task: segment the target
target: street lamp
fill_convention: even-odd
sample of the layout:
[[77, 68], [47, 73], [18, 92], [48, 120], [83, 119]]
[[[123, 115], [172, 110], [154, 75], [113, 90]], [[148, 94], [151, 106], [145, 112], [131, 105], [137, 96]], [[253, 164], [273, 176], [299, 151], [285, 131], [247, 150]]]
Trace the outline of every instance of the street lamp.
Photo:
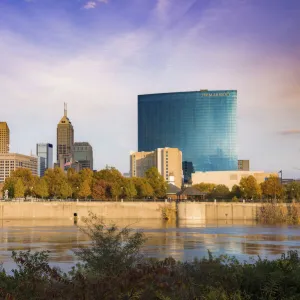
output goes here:
[[283, 174], [282, 176], [282, 170], [281, 170], [277, 173], [280, 174], [280, 178], [281, 184], [282, 186], [282, 180], [283, 176], [282, 178]]
[[[123, 196], [124, 190], [124, 187], [121, 187], [121, 196]], [[123, 202], [123, 197], [121, 198], [121, 202]]]

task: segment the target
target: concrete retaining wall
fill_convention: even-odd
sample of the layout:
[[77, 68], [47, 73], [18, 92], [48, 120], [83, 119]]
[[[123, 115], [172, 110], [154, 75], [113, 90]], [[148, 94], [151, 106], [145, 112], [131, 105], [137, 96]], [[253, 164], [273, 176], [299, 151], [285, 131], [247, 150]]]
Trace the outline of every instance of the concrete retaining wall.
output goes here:
[[[104, 218], [115, 219], [162, 219], [162, 212], [161, 208], [165, 206], [165, 203], [153, 202], [88, 202], [43, 202], [2, 202], [0, 205], [0, 219], [60, 219], [73, 218], [73, 214], [77, 213], [79, 218], [88, 216], [89, 211], [90, 211]], [[175, 207], [175, 203], [171, 204], [176, 208]]]
[[257, 215], [257, 210], [260, 204], [240, 203], [203, 203], [185, 202], [187, 203], [180, 203], [178, 206], [178, 216], [179, 220], [199, 219], [200, 220], [255, 220]]
[[[66, 219], [73, 218], [73, 214], [77, 213], [79, 218], [87, 216], [90, 211], [106, 219], [162, 219], [162, 207], [171, 205], [175, 209], [176, 203], [168, 204], [157, 202], [67, 202], [2, 202], [0, 205], [0, 219], [4, 220], [23, 219]], [[258, 208], [261, 204], [225, 203], [209, 203], [185, 202], [177, 204], [178, 220], [255, 220]]]

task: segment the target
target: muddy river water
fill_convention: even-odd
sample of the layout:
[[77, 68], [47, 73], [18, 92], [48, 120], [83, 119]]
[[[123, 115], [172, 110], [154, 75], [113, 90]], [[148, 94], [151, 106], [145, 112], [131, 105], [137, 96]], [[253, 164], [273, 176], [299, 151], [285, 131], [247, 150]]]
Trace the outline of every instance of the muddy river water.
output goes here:
[[[300, 250], [300, 226], [264, 226], [251, 222], [233, 223], [224, 221], [220, 222], [206, 223], [193, 220], [177, 223], [167, 222], [156, 220], [139, 221], [135, 220], [112, 220], [120, 226], [130, 226], [135, 229], [140, 229], [145, 233], [147, 240], [143, 248], [143, 252], [146, 256], [162, 258], [170, 256], [182, 261], [191, 260], [195, 257], [201, 258], [207, 255], [207, 249], [215, 255], [226, 254], [235, 256], [240, 260], [247, 260], [258, 255], [272, 259], [278, 257], [284, 252], [291, 250]], [[90, 242], [78, 227], [74, 225], [72, 220], [61, 221], [35, 220], [5, 220], [0, 222], [0, 260], [3, 264], [5, 269], [9, 272], [14, 266], [10, 255], [13, 250], [30, 250], [34, 251], [49, 250], [51, 265], [57, 265], [67, 272], [76, 261], [73, 250], [81, 246], [87, 246]]]

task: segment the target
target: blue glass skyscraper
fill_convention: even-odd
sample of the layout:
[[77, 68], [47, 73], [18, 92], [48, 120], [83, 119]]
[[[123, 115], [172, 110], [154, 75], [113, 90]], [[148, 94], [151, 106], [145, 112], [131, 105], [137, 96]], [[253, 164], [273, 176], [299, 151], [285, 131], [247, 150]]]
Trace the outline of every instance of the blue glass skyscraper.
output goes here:
[[215, 171], [238, 170], [237, 147], [237, 90], [220, 90], [216, 91], [200, 90], [202, 91], [139, 95], [138, 98], [138, 151], [151, 151], [157, 148], [168, 147], [175, 147], [181, 149], [183, 156], [183, 161], [192, 164], [195, 171]]

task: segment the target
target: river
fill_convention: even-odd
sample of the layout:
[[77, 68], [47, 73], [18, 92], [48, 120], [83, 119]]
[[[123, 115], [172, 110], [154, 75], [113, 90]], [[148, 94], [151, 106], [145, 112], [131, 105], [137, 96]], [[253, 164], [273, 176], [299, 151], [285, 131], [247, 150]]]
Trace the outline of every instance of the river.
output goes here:
[[[226, 254], [235, 256], [242, 261], [258, 255], [272, 259], [289, 250], [300, 250], [300, 226], [265, 226], [259, 225], [254, 222], [240, 222], [233, 223], [224, 221], [208, 223], [192, 220], [178, 223], [179, 224], [157, 220], [138, 221], [134, 220], [114, 220], [113, 222], [121, 226], [129, 225], [133, 228], [142, 230], [146, 234], [147, 240], [143, 248], [143, 253], [147, 256], [161, 258], [170, 256], [182, 261], [188, 261], [196, 257], [200, 258], [206, 256], [209, 249], [214, 255]], [[62, 221], [34, 220], [25, 220], [13, 221], [5, 220], [0, 222], [0, 260], [8, 272], [15, 267], [11, 257], [12, 250], [30, 250], [34, 251], [49, 250], [51, 265], [56, 265], [65, 271], [69, 270], [76, 260], [73, 250], [81, 246], [88, 246], [89, 240], [71, 220]]]

